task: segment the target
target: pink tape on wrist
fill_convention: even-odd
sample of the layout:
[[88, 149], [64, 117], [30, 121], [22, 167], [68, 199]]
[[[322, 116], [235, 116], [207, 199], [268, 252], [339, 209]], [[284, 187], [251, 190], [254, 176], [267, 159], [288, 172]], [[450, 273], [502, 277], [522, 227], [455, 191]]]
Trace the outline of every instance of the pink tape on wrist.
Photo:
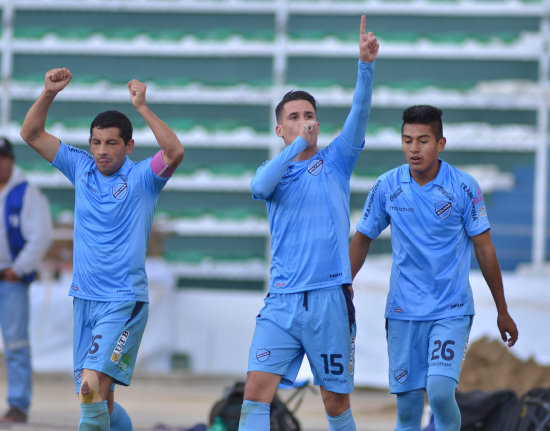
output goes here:
[[154, 173], [161, 177], [171, 177], [175, 171], [177, 167], [171, 167], [166, 164], [162, 157], [162, 150], [159, 150], [153, 157], [151, 161], [151, 167]]

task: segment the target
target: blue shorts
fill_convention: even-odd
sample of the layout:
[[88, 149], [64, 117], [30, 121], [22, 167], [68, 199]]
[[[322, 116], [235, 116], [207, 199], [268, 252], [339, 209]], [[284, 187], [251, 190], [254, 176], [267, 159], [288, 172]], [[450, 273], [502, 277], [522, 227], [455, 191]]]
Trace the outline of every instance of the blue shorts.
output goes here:
[[[74, 323], [73, 344], [73, 356], [74, 374], [76, 393], [80, 392], [82, 369], [96, 370], [113, 378], [114, 383], [120, 384], [128, 386], [131, 380], [139, 347], [148, 317], [148, 304], [143, 302], [106, 302], [86, 300], [74, 297], [73, 306]], [[110, 388], [114, 390], [114, 384]]]
[[320, 385], [330, 391], [338, 393], [350, 393], [353, 389], [355, 336], [356, 332], [355, 311], [347, 285], [303, 292], [278, 294], [269, 294], [265, 299], [265, 304], [256, 320], [256, 327], [250, 351], [248, 371], [262, 371], [282, 376], [282, 384], [293, 385], [305, 353], [308, 357], [313, 375], [315, 385]]
[[444, 319], [429, 321], [409, 321], [390, 319], [386, 320], [389, 363], [389, 384], [391, 393], [401, 393], [426, 387], [427, 377], [431, 375], [440, 375], [449, 377], [458, 382], [470, 332], [473, 316], [459, 316]]

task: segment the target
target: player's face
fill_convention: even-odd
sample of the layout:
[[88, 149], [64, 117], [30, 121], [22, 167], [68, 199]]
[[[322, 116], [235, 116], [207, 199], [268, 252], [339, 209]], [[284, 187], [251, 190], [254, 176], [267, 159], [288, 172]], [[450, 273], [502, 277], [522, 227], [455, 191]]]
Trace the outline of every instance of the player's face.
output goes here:
[[314, 108], [311, 103], [305, 100], [294, 100], [286, 103], [283, 107], [280, 121], [276, 128], [277, 136], [282, 137], [286, 146], [290, 145], [301, 133], [305, 124], [312, 123], [316, 125], [316, 131], [310, 143], [310, 146], [316, 146], [319, 127], [319, 124], [316, 119], [316, 114]]
[[4, 185], [8, 182], [11, 176], [13, 169], [14, 160], [10, 157], [2, 156], [0, 156], [0, 184]]
[[134, 143], [132, 139], [125, 145], [123, 140], [120, 136], [119, 129], [115, 127], [100, 129], [95, 127], [92, 131], [92, 135], [89, 141], [92, 154], [99, 172], [106, 176], [110, 175], [116, 172], [121, 168], [125, 161], [126, 155], [131, 153]]
[[446, 141], [444, 137], [436, 139], [431, 126], [427, 124], [404, 124], [402, 132], [402, 148], [410, 168], [411, 175], [416, 179], [421, 179], [424, 183], [433, 180], [437, 175], [439, 168], [438, 158], [440, 152], [444, 149]]

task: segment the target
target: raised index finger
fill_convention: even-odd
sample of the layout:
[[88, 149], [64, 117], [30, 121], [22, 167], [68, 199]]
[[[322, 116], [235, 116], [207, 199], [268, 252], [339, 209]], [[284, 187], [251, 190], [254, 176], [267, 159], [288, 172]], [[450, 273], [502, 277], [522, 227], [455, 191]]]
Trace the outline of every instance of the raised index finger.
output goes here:
[[366, 35], [366, 16], [364, 15], [361, 16], [360, 33], [362, 35]]

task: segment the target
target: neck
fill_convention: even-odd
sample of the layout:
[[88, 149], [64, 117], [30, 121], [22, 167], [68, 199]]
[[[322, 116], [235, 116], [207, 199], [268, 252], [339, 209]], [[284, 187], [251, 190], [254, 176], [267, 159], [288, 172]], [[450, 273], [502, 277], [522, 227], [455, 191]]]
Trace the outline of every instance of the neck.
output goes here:
[[318, 150], [317, 145], [314, 145], [314, 146], [306, 148], [305, 150], [298, 154], [294, 161], [301, 161], [310, 159], [312, 156], [316, 154]]
[[439, 159], [436, 164], [430, 169], [426, 171], [415, 171], [410, 168], [410, 174], [413, 179], [421, 186], [422, 186], [434, 180], [437, 176], [441, 163]]

